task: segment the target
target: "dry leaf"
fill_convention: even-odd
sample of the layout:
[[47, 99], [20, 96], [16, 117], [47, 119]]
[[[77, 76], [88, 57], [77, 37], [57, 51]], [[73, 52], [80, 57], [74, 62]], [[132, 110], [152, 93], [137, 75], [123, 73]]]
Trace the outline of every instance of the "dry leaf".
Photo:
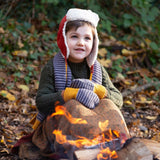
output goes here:
[[140, 101], [145, 102], [147, 101], [146, 97], [145, 97], [141, 95], [139, 95], [139, 97]]
[[98, 54], [103, 57], [105, 57], [107, 53], [107, 52], [106, 48], [101, 48], [100, 50], [99, 48]]
[[25, 50], [17, 50], [12, 53], [14, 56], [23, 57], [27, 57], [28, 56], [28, 52]]
[[124, 74], [118, 73], [116, 78], [120, 80], [124, 80], [126, 78], [122, 75]]
[[11, 94], [7, 91], [5, 90], [1, 90], [0, 92], [0, 96], [1, 95], [11, 101], [15, 101], [16, 100], [15, 96]]
[[124, 84], [129, 85], [130, 85], [134, 82], [133, 81], [129, 79], [125, 79], [123, 80]]
[[112, 61], [109, 59], [107, 59], [107, 60], [103, 58], [104, 59], [98, 59], [98, 60], [103, 66], [107, 68], [111, 66], [112, 65]]
[[139, 74], [143, 77], [147, 76], [148, 78], [151, 74], [150, 71], [147, 69], [143, 68], [139, 70], [138, 69]]
[[136, 103], [141, 104], [152, 104], [153, 101], [136, 101]]
[[32, 80], [34, 81], [34, 85], [35, 89], [38, 89], [39, 85], [39, 81], [37, 80]]
[[137, 50], [131, 51], [124, 48], [123, 50], [122, 48], [122, 55], [125, 56], [131, 56], [144, 52], [144, 50], [143, 49], [139, 50]]
[[21, 85], [17, 85], [18, 88], [23, 90], [25, 92], [29, 92], [29, 87], [26, 85], [19, 84]]
[[19, 37], [18, 41], [18, 45], [20, 49], [21, 48], [25, 46], [24, 45]]
[[128, 100], [124, 101], [124, 103], [128, 105], [132, 105], [132, 102]]
[[156, 116], [146, 116], [145, 118], [149, 120], [154, 120], [158, 117]]
[[0, 33], [3, 34], [5, 33], [4, 29], [1, 27], [0, 28]]

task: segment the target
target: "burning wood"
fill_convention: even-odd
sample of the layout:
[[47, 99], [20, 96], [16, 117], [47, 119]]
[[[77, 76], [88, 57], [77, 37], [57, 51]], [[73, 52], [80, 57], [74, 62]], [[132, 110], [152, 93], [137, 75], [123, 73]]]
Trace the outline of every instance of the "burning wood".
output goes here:
[[[122, 148], [124, 141], [125, 143], [126, 138], [124, 139], [122, 138], [126, 136], [121, 136], [118, 131], [113, 130], [109, 129], [106, 131], [107, 125], [108, 127], [109, 122], [110, 121], [106, 120], [103, 122], [99, 121], [99, 127], [101, 130], [101, 134], [98, 135], [92, 139], [89, 139], [85, 137], [77, 135], [75, 140], [71, 139], [72, 138], [68, 139], [66, 138], [70, 136], [64, 135], [63, 135], [61, 130], [54, 130], [53, 133], [55, 135], [57, 144], [58, 146], [58, 144], [64, 147], [66, 151], [71, 150], [71, 145], [72, 147], [73, 145], [72, 150], [74, 149], [74, 151], [77, 150], [84, 148], [82, 149], [95, 149], [99, 148], [100, 150], [98, 154], [97, 155], [97, 159], [99, 160], [104, 159], [108, 159], [107, 157], [114, 159], [118, 157], [116, 151]], [[56, 110], [57, 111], [50, 116], [53, 117], [58, 115], [62, 115], [66, 117], [68, 121], [72, 124], [86, 124], [87, 122], [87, 121], [80, 118], [73, 118], [69, 112], [67, 111], [65, 107], [61, 106], [57, 106]], [[74, 157], [70, 158], [73, 159], [73, 158]]]

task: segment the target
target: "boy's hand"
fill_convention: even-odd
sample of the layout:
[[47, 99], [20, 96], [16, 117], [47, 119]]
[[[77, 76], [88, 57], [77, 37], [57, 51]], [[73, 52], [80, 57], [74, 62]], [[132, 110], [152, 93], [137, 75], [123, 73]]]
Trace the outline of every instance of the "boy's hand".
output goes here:
[[74, 79], [72, 82], [70, 87], [75, 88], [81, 88], [90, 90], [97, 94], [100, 99], [104, 98], [107, 94], [107, 91], [105, 87], [99, 84], [97, 84], [91, 81], [92, 80], [84, 79]]

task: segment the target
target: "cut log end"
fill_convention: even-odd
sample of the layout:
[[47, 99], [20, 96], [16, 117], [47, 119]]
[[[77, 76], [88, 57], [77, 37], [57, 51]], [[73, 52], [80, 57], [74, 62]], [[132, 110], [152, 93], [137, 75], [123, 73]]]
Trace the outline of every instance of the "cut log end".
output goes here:
[[[118, 157], [117, 159], [120, 160], [153, 160], [154, 156], [156, 159], [160, 159], [160, 143], [157, 142], [157, 141], [145, 139], [136, 138], [132, 138], [121, 150], [117, 151]], [[97, 159], [97, 155], [100, 151], [100, 148], [96, 148], [94, 149], [84, 149], [78, 150], [74, 152], [75, 155], [78, 160], [95, 160]]]

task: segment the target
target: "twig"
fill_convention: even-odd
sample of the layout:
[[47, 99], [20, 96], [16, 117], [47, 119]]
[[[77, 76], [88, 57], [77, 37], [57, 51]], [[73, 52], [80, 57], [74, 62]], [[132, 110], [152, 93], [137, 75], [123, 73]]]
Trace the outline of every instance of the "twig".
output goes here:
[[139, 86], [136, 88], [135, 88], [128, 90], [128, 89], [123, 91], [122, 93], [123, 97], [125, 97], [133, 93], [139, 92], [143, 90], [147, 89], [153, 86], [160, 85], [160, 81], [156, 82], [155, 82], [144, 84], [146, 85]]
[[9, 8], [3, 17], [4, 20], [8, 15], [9, 13], [12, 9], [14, 4], [18, 2], [20, 0], [16, 1], [18, 0], [13, 0], [11, 3]]
[[127, 0], [123, 0], [123, 1], [127, 6], [128, 4], [128, 8], [129, 6], [134, 12], [140, 16], [142, 14], [138, 13], [140, 12], [138, 11], [131, 5], [129, 3]]

